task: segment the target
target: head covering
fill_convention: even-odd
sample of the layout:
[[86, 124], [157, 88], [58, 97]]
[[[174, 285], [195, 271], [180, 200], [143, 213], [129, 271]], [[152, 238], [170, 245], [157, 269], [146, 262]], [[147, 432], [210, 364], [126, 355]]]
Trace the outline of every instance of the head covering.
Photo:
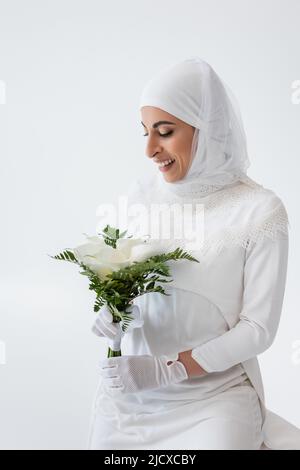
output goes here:
[[151, 106], [159, 108], [194, 127], [195, 129], [191, 149], [191, 156], [187, 172], [182, 179], [174, 182], [168, 182], [160, 175], [160, 183], [172, 192], [182, 196], [207, 194], [207, 193], [238, 181], [243, 181], [253, 185], [253, 181], [245, 174], [250, 164], [247, 151], [246, 138], [237, 102], [232, 93], [208, 63], [198, 57], [193, 57], [167, 67], [160, 71], [145, 85], [140, 98], [140, 109], [144, 106]]
[[[196, 128], [192, 139], [190, 163], [186, 173], [180, 181], [168, 182], [157, 169], [153, 176], [150, 172], [135, 178], [127, 195], [128, 207], [133, 209], [130, 213], [129, 232], [137, 236], [151, 233], [151, 239], [168, 241], [162, 244], [163, 252], [165, 246], [184, 247], [193, 252], [190, 241], [196, 239], [195, 252], [203, 256], [212, 252], [218, 255], [225, 246], [241, 246], [245, 248], [265, 237], [275, 239], [279, 232], [287, 233], [288, 218], [284, 205], [275, 193], [248, 177], [246, 172], [250, 164], [248, 156], [246, 138], [238, 105], [232, 93], [208, 63], [198, 57], [193, 57], [167, 67], [155, 75], [144, 87], [140, 100], [140, 107], [151, 106], [159, 108]], [[160, 219], [155, 218], [157, 206], [160, 206]], [[161, 230], [165, 225], [168, 236]], [[152, 233], [153, 227], [157, 233]]]

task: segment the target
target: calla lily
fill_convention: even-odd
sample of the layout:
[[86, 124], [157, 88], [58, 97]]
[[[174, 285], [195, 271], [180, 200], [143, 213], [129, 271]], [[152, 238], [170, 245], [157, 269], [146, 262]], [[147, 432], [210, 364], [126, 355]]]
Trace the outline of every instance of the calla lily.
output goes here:
[[107, 275], [113, 272], [130, 265], [134, 260], [132, 253], [133, 248], [140, 246], [142, 250], [145, 246], [145, 240], [141, 239], [118, 239], [115, 248], [105, 243], [104, 239], [100, 237], [94, 236], [93, 237], [87, 236], [87, 242], [76, 247], [73, 250], [76, 259], [86, 266], [98, 275], [101, 280], [104, 280]]

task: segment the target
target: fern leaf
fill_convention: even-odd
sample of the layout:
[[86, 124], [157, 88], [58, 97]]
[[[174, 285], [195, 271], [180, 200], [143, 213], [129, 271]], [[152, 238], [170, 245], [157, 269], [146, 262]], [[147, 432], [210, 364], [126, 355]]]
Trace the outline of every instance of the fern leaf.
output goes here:
[[59, 260], [67, 261], [79, 264], [73, 252], [69, 250], [66, 250], [54, 256], [51, 256], [51, 258]]

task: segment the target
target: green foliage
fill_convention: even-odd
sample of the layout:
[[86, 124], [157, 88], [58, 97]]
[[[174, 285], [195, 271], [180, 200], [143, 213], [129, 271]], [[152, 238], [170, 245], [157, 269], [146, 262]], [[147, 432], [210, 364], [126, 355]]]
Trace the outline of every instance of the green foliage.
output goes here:
[[[119, 229], [116, 229], [107, 225], [103, 230], [103, 231], [102, 235], [101, 233], [98, 235], [103, 236], [105, 244], [114, 247], [112, 248], [116, 248], [116, 241], [121, 238], [125, 238], [124, 237], [127, 232], [127, 231], [120, 233]], [[126, 238], [132, 238], [130, 237], [132, 236], [128, 237]]]
[[[55, 256], [51, 256], [52, 258], [71, 262], [78, 264], [82, 269], [81, 274], [88, 277], [89, 281], [89, 289], [95, 292], [96, 298], [94, 305], [94, 311], [98, 312], [104, 304], [108, 305], [112, 313], [115, 322], [122, 321], [122, 328], [125, 332], [131, 320], [129, 308], [136, 297], [152, 292], [157, 292], [167, 296], [162, 286], [157, 284], [173, 282], [170, 275], [170, 268], [167, 262], [185, 259], [192, 261], [199, 262], [199, 261], [180, 248], [176, 248], [174, 251], [167, 253], [151, 256], [146, 261], [135, 261], [130, 265], [106, 275], [104, 279], [100, 279], [97, 273], [93, 272], [90, 268], [77, 260], [73, 252], [69, 249]], [[116, 249], [116, 242], [119, 238], [123, 238], [127, 231], [122, 232], [107, 225], [103, 231], [104, 242]]]
[[57, 255], [53, 256], [50, 255], [50, 257], [55, 259], [72, 262], [78, 264], [78, 262], [72, 250], [66, 250]]

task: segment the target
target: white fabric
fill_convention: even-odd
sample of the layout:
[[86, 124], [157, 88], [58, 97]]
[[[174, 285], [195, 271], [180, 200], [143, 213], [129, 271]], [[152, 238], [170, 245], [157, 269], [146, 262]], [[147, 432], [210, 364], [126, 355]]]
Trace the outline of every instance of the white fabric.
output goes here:
[[248, 156], [246, 138], [238, 105], [233, 93], [225, 83], [208, 63], [198, 57], [193, 57], [167, 67], [155, 74], [153, 78], [145, 85], [140, 98], [140, 109], [144, 106], [151, 106], [160, 108], [196, 128], [195, 129], [192, 145], [192, 153], [187, 173], [183, 179], [170, 183], [161, 178], [165, 186], [174, 193], [180, 195], [208, 193], [225, 185], [241, 180], [247, 181], [246, 171], [250, 164]]
[[[160, 400], [155, 400], [145, 408], [137, 398], [131, 403], [131, 411], [127, 402], [123, 406], [108, 399], [103, 395], [100, 384], [95, 400], [89, 436], [87, 446], [87, 450], [100, 450], [104, 449], [119, 450], [129, 449], [146, 450], [166, 450], [170, 449], [187, 450], [255, 450], [260, 449], [263, 439], [262, 430], [262, 416], [257, 393], [248, 381], [242, 384], [228, 388], [224, 391], [201, 400], [193, 401], [186, 400], [171, 402], [165, 407]], [[119, 406], [122, 410], [120, 415]]]
[[[181, 180], [169, 182], [158, 172], [152, 177], [142, 175], [135, 180], [131, 189], [131, 204], [142, 203], [149, 207], [155, 203], [178, 204], [182, 206], [187, 203], [205, 203], [205, 225], [204, 244], [200, 254], [204, 255], [207, 250], [220, 250], [225, 246], [236, 245], [245, 247], [267, 236], [274, 239], [278, 231], [287, 231], [288, 218], [285, 208], [276, 197], [270, 198], [261, 208], [251, 200], [259, 197], [265, 202], [265, 189], [246, 174], [250, 164], [247, 148], [247, 143], [239, 106], [231, 90], [208, 63], [196, 56], [171, 65], [160, 71], [145, 85], [140, 98], [140, 109], [144, 106], [153, 106], [162, 109], [195, 127], [189, 169]], [[245, 210], [251, 211], [251, 217], [243, 217], [232, 224], [231, 210], [248, 201]], [[206, 223], [208, 219], [215, 218], [215, 223]], [[180, 241], [183, 246], [187, 240], [183, 238]], [[193, 219], [198, 210], [193, 208]], [[179, 225], [180, 220], [173, 223]]]
[[[104, 391], [100, 383], [93, 412], [90, 437], [90, 445], [100, 448], [135, 448], [139, 445], [145, 448], [162, 448], [168, 445], [178, 447], [188, 433], [194, 433], [193, 445], [201, 450], [204, 425], [203, 410], [208, 402], [214, 411], [212, 422], [219, 429], [218, 402], [224, 397], [223, 393], [249, 380], [259, 399], [263, 421], [263, 439], [267, 447], [274, 449], [300, 449], [300, 430], [266, 409], [263, 386], [257, 356], [271, 345], [276, 333], [280, 317], [285, 285], [288, 255], [287, 219], [284, 224], [275, 217], [272, 224], [261, 224], [259, 229], [250, 232], [248, 248], [229, 241], [216, 251], [213, 244], [207, 246], [203, 252], [193, 253], [201, 262], [195, 263], [184, 260], [172, 263], [171, 270], [173, 281], [166, 289], [170, 289], [171, 297], [155, 293], [148, 294], [136, 299], [134, 303], [140, 307], [144, 322], [143, 327], [135, 329], [123, 338], [122, 354], [137, 354], [168, 355], [191, 349], [201, 365], [211, 373], [201, 378], [192, 378], [177, 384], [152, 391], [141, 392], [127, 397], [113, 398]], [[216, 222], [223, 231], [224, 226], [233, 227], [238, 223], [247, 227], [250, 221], [262, 222], [265, 213], [284, 207], [280, 199], [270, 190], [251, 188], [243, 183], [237, 183], [245, 187], [248, 197], [239, 197], [231, 207], [231, 211], [219, 211], [222, 201], [235, 201], [232, 193], [236, 188], [230, 186], [222, 190], [223, 196], [212, 204], [212, 198], [216, 192], [200, 199], [211, 208], [205, 226], [207, 235], [214, 232]], [[242, 407], [237, 413], [243, 429], [243, 413], [250, 411]], [[209, 446], [222, 445], [211, 434]], [[256, 440], [252, 440], [238, 445], [256, 446]], [[224, 401], [224, 410], [234, 405], [229, 401]], [[184, 419], [179, 417], [183, 406], [185, 411]], [[165, 424], [161, 431], [159, 424], [163, 419]], [[166, 249], [171, 242], [166, 241]], [[229, 425], [226, 432], [231, 433]], [[185, 440], [182, 449], [187, 445]]]
[[[107, 304], [106, 304], [101, 307], [93, 324], [91, 329], [94, 334], [101, 337], [106, 337], [108, 345], [113, 351], [119, 351], [121, 348], [121, 341], [123, 337], [126, 333], [123, 329], [123, 321], [117, 322], [113, 322], [113, 316]], [[128, 313], [131, 319], [129, 325], [126, 326], [126, 330], [127, 332], [134, 328], [143, 326], [143, 321], [141, 317], [141, 312], [137, 305], [133, 305], [127, 309], [127, 313]]]
[[[200, 196], [191, 193], [187, 196], [180, 196], [170, 191], [162, 181], [161, 176], [157, 174], [150, 177], [142, 177], [134, 181], [129, 190], [128, 197], [128, 206], [133, 208], [134, 216], [129, 216], [129, 232], [139, 236], [148, 235], [153, 221], [158, 222], [152, 215], [152, 207], [159, 208], [160, 220], [160, 229], [158, 237], [150, 236], [158, 241], [165, 240], [165, 247], [172, 249], [180, 245], [190, 251], [192, 238], [188, 239], [184, 233], [179, 237], [176, 230], [182, 224], [181, 217], [182, 212], [173, 210], [176, 206], [183, 207], [189, 204], [192, 223], [197, 227], [196, 221], [199, 213], [197, 206], [203, 207], [204, 219], [200, 229], [203, 229], [202, 246], [198, 246], [196, 253], [200, 256], [204, 256], [211, 251], [218, 253], [225, 247], [241, 246], [245, 248], [250, 246], [266, 237], [275, 240], [279, 231], [287, 234], [289, 225], [287, 212], [281, 200], [270, 190], [266, 191], [264, 187], [249, 178], [247, 182], [237, 182], [226, 185], [219, 189]], [[168, 240], [164, 237], [163, 222], [170, 220], [170, 236]], [[245, 212], [240, 219], [235, 217], [235, 210], [242, 206]], [[139, 216], [145, 212], [147, 216]], [[139, 211], [141, 205], [143, 210]], [[159, 248], [163, 251], [163, 246]]]
[[120, 332], [121, 328], [120, 327], [120, 323], [113, 322], [113, 316], [110, 310], [105, 303], [100, 309], [92, 326], [92, 332], [98, 336], [102, 337], [106, 337], [110, 339], [114, 339]]
[[[150, 355], [121, 355], [123, 356], [111, 357], [103, 359], [99, 362], [100, 374], [103, 379], [104, 386], [108, 392], [120, 394], [135, 393], [142, 391], [155, 389], [177, 383], [187, 379], [188, 375], [184, 365], [180, 362], [176, 360], [173, 361], [169, 356], [163, 355], [158, 357]], [[178, 354], [176, 354], [176, 359], [178, 358]]]
[[[122, 342], [122, 353], [130, 355], [168, 355], [192, 349], [194, 358], [210, 373], [202, 377], [195, 377], [164, 387], [116, 397], [105, 392], [101, 379], [93, 408], [88, 447], [100, 449], [167, 449], [240, 448], [259, 449], [262, 442], [270, 449], [300, 449], [300, 430], [268, 410], [265, 404], [264, 390], [257, 356], [271, 346], [278, 328], [284, 295], [288, 257], [288, 216], [283, 203], [275, 193], [252, 180], [246, 173], [249, 163], [246, 147], [246, 141], [238, 108], [234, 98], [210, 66], [197, 57], [184, 61], [157, 74], [145, 87], [140, 104], [159, 107], [196, 128], [192, 149], [192, 163], [184, 179], [168, 184], [161, 175], [136, 179], [130, 190], [129, 205], [138, 203], [150, 210], [153, 203], [167, 203], [162, 219], [166, 219], [172, 203], [193, 203], [192, 214], [197, 214], [196, 204], [203, 204], [205, 220], [202, 246], [192, 251], [185, 236], [177, 238], [174, 224], [170, 239], [162, 241], [166, 251], [181, 246], [198, 259], [200, 264], [184, 260], [171, 263], [173, 283], [162, 286], [171, 293], [170, 297], [152, 293], [136, 298], [135, 303], [141, 308], [144, 324], [125, 335]], [[134, 215], [127, 231], [138, 238], [141, 234]]]

